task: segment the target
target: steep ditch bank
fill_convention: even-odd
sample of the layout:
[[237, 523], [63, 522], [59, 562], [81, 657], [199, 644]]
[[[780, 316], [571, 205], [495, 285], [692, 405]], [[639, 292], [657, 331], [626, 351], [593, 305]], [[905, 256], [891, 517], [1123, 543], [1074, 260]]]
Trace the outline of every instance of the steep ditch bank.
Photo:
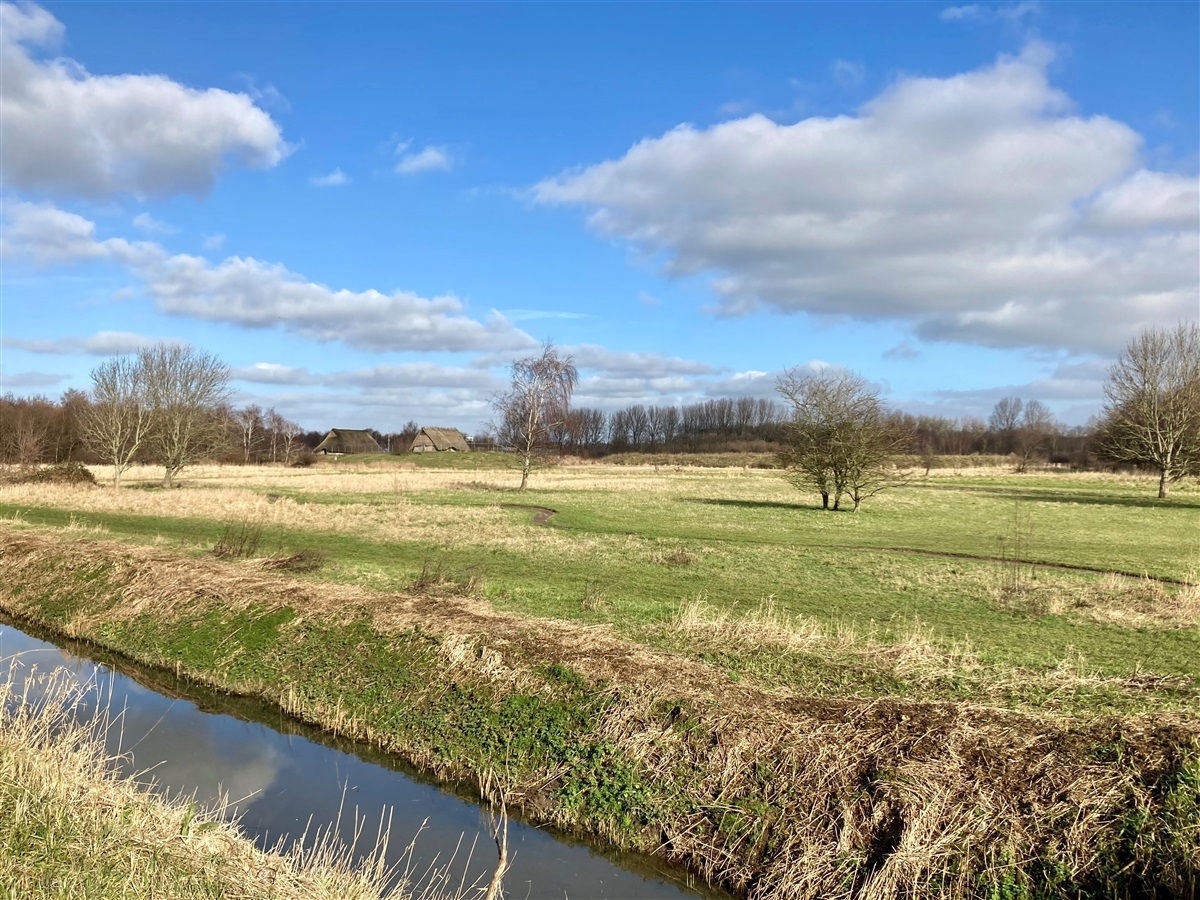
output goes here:
[[1197, 887], [1200, 857], [1200, 728], [1195, 717], [1158, 716], [1071, 723], [962, 705], [894, 699], [818, 700], [735, 685], [718, 669], [623, 642], [608, 630], [501, 614], [479, 599], [439, 593], [380, 594], [266, 573], [255, 563], [226, 563], [28, 530], [0, 530], [0, 607], [54, 629], [231, 692], [259, 696], [331, 731], [367, 739], [441, 777], [475, 780], [492, 770], [513, 804], [533, 818], [682, 862], [707, 879], [753, 897], [986, 895], [990, 889], [1041, 896], [1186, 896]]
[[[385, 753], [294, 721], [275, 706], [248, 698], [235, 698], [156, 669], [148, 669], [84, 643], [61, 638], [40, 639], [28, 623], [16, 624], [0, 611], [0, 696], [19, 697], [27, 710], [52, 710], [54, 721], [95, 729], [99, 752], [113, 760], [119, 776], [145, 786], [157, 796], [195, 803], [198, 810], [225, 808], [234, 814], [240, 833], [267, 854], [312, 859], [327, 845], [345, 863], [337, 870], [404, 897], [477, 900], [494, 875], [492, 819], [478, 803], [478, 793], [436, 787]], [[635, 854], [612, 854], [591, 844], [578, 844], [510, 817], [506, 830], [507, 868], [504, 880], [507, 895], [537, 900], [584, 896], [602, 900], [680, 900], [697, 895], [664, 861]], [[9, 752], [31, 750], [33, 758], [19, 781], [0, 775], [0, 793], [42, 799], [38, 784], [55, 778], [56, 761], [37, 756], [38, 747], [9, 739], [0, 721], [0, 739]], [[93, 877], [94, 861], [73, 870], [69, 858], [47, 861], [33, 854], [38, 863], [18, 866], [41, 883]], [[11, 833], [35, 835], [46, 814], [22, 812], [19, 799], [15, 816], [0, 803], [0, 851], [12, 850]], [[60, 713], [54, 702], [58, 686], [67, 688], [69, 706]], [[0, 852], [0, 898], [5, 895], [5, 852]], [[88, 827], [71, 828], [86, 845]], [[102, 900], [108, 894], [87, 892], [88, 900]], [[12, 711], [0, 706], [0, 720]], [[349, 896], [334, 890], [331, 900]]]

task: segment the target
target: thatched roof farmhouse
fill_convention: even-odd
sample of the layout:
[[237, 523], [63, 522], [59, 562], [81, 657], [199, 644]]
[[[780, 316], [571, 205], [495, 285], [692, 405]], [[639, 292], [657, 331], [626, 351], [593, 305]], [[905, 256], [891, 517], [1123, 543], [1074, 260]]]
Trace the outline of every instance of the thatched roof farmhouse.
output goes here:
[[414, 439], [411, 448], [411, 452], [468, 452], [470, 448], [463, 434], [456, 429], [450, 428], [424, 427]]
[[330, 431], [313, 452], [330, 454], [375, 453], [383, 453], [384, 451], [372, 435], [367, 430], [340, 429], [335, 428]]

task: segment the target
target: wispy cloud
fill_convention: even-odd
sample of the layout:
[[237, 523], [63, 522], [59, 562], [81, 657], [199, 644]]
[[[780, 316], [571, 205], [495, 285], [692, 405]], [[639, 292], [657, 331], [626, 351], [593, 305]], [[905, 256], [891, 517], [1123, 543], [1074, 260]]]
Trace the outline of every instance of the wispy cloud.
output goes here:
[[312, 176], [309, 180], [312, 185], [318, 187], [338, 187], [346, 185], [350, 183], [351, 179], [338, 167], [328, 174], [321, 176]]
[[518, 321], [548, 319], [568, 320], [590, 318], [588, 314], [567, 311], [527, 309], [507, 309], [501, 311], [511, 321]]
[[0, 373], [0, 388], [5, 389], [11, 388], [50, 387], [58, 384], [66, 380], [67, 376], [58, 374], [31, 371], [8, 374]]
[[393, 168], [397, 174], [408, 175], [431, 171], [450, 171], [453, 167], [453, 159], [446, 147], [429, 145], [416, 152], [408, 152], [411, 142], [401, 142], [395, 153], [400, 157]]
[[921, 352], [908, 341], [904, 341], [884, 351], [883, 358], [889, 360], [898, 361], [915, 359], [921, 357]]
[[141, 213], [133, 218], [132, 223], [136, 228], [148, 233], [164, 235], [177, 233], [179, 229], [157, 219], [148, 213]]
[[189, 254], [171, 254], [155, 242], [131, 242], [122, 238], [97, 239], [95, 222], [49, 205], [18, 202], [5, 207], [0, 255], [47, 265], [103, 259], [122, 265], [139, 277], [160, 312], [254, 329], [272, 328], [319, 341], [336, 341], [371, 351], [417, 350], [433, 351], [526, 350], [538, 343], [494, 309], [482, 321], [467, 314], [464, 302], [451, 294], [428, 298], [410, 292], [336, 289], [311, 281], [279, 264], [233, 256], [217, 264]]
[[1025, 2], [991, 5], [975, 3], [959, 6], [948, 7], [942, 10], [939, 16], [943, 21], [988, 24], [1000, 22], [1012, 25], [1019, 25], [1026, 19], [1038, 15], [1042, 10], [1042, 4], [1033, 0], [1025, 0]]
[[838, 59], [832, 64], [831, 69], [834, 79], [842, 88], [850, 88], [862, 84], [866, 77], [866, 68], [864, 63], [842, 59]]
[[136, 352], [142, 347], [156, 343], [185, 344], [177, 339], [160, 339], [129, 332], [103, 331], [88, 337], [68, 337], [53, 339], [27, 339], [7, 336], [0, 340], [0, 346], [41, 354], [58, 355], [70, 355], [79, 354], [99, 356], [121, 355]]

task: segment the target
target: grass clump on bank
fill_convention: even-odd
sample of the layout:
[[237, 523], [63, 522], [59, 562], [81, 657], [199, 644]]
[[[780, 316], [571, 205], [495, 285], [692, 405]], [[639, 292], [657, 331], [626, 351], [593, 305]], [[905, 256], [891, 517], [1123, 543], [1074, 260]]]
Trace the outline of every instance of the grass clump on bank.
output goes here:
[[24, 900], [54, 900], [85, 897], [89, 900], [192, 900], [199, 898], [254, 900], [377, 900], [385, 896], [401, 898], [384, 890], [389, 874], [374, 867], [351, 868], [348, 854], [321, 840], [316, 849], [285, 853], [260, 851], [217, 811], [199, 809], [185, 800], [165, 800], [118, 776], [116, 761], [106, 752], [102, 729], [113, 726], [104, 717], [81, 720], [73, 712], [88, 692], [60, 673], [25, 677], [19, 694], [13, 677], [0, 684], [0, 897]]

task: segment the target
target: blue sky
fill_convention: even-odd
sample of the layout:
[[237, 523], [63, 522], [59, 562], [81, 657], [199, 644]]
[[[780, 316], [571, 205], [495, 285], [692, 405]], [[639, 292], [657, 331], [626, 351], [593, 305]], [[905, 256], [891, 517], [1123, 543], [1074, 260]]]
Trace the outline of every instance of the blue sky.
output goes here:
[[408, 420], [477, 430], [510, 362], [550, 339], [574, 355], [583, 375], [575, 402], [605, 409], [748, 394], [769, 397], [784, 366], [844, 365], [878, 384], [891, 404], [916, 413], [985, 416], [1003, 395], [1043, 400], [1070, 424], [1098, 411], [1105, 366], [1137, 330], [1200, 317], [1200, 5], [1193, 3], [358, 4], [354, 3], [4, 3], [0, 14], [2, 181], [0, 392], [57, 394], [88, 385], [91, 368], [151, 340], [181, 340], [217, 354], [233, 368], [238, 402], [273, 406], [305, 427], [398, 427]]

